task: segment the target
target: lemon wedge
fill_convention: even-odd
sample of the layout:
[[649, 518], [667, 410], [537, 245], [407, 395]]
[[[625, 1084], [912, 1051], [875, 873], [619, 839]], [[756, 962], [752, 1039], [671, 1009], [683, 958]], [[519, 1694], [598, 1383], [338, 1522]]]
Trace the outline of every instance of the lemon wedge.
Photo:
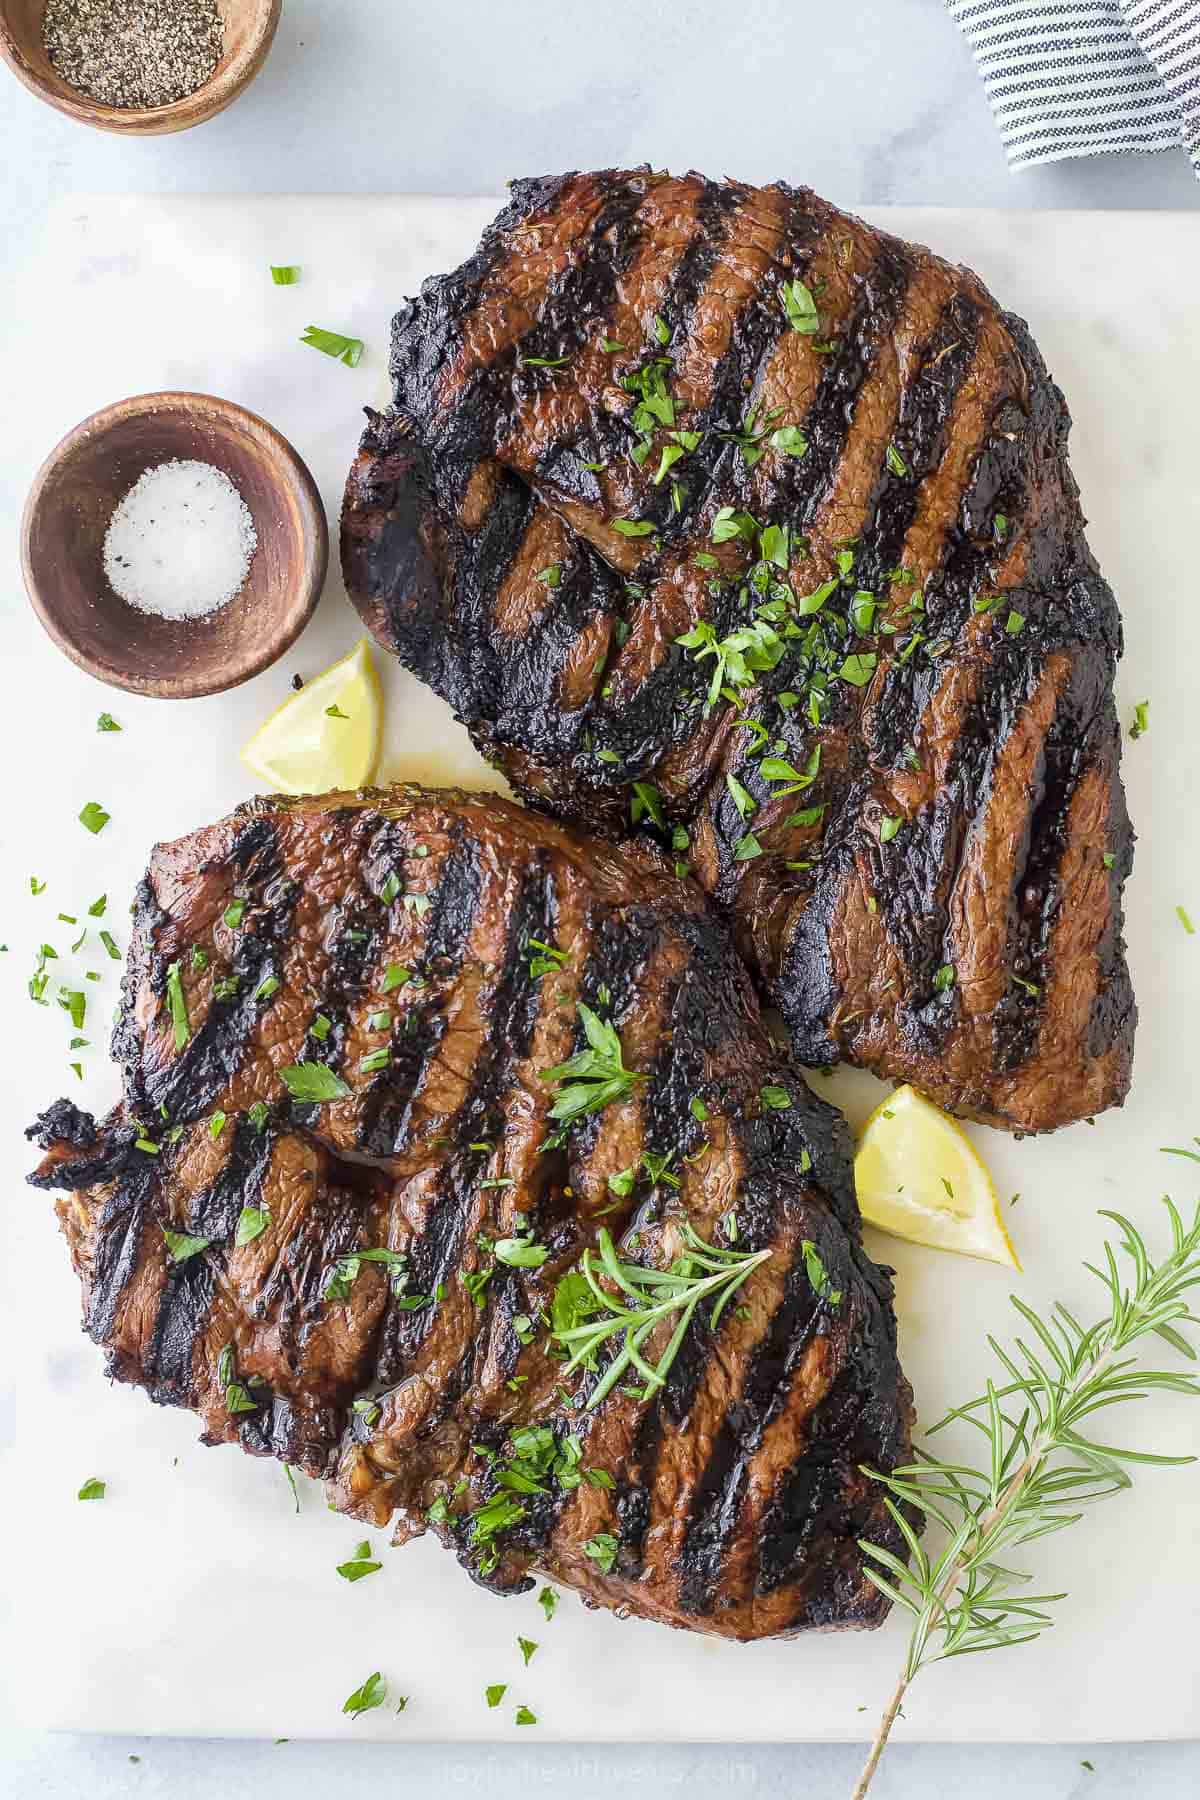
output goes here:
[[988, 1169], [959, 1125], [907, 1084], [899, 1088], [871, 1114], [861, 1136], [855, 1160], [855, 1181], [863, 1219], [885, 1232], [917, 1244], [1021, 1268], [1001, 1216], [998, 1197]]
[[276, 792], [290, 795], [320, 793], [335, 789], [356, 789], [368, 783], [375, 769], [380, 747], [382, 706], [379, 681], [365, 636], [348, 655], [332, 665], [277, 708], [242, 749], [241, 759]]

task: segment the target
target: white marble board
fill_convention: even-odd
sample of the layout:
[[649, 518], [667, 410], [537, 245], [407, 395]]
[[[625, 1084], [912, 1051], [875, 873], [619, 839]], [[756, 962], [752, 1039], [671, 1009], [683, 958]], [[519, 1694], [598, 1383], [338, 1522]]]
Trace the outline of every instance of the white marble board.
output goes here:
[[[256, 408], [289, 435], [316, 473], [333, 526], [363, 404], [384, 400], [389, 312], [424, 276], [460, 261], [496, 204], [490, 200], [162, 197], [71, 201], [49, 220], [6, 307], [0, 473], [6, 556], [1, 608], [7, 784], [0, 834], [0, 996], [6, 1022], [0, 1114], [6, 1174], [0, 1375], [19, 1427], [4, 1452], [8, 1566], [4, 1608], [13, 1712], [25, 1724], [130, 1732], [526, 1740], [512, 1707], [527, 1702], [542, 1740], [767, 1740], [860, 1738], [891, 1688], [904, 1637], [898, 1619], [877, 1632], [740, 1648], [587, 1612], [568, 1595], [549, 1626], [531, 1596], [503, 1603], [474, 1588], [431, 1540], [386, 1553], [383, 1573], [351, 1587], [333, 1573], [361, 1533], [306, 1483], [299, 1517], [277, 1466], [197, 1446], [195, 1420], [103, 1382], [99, 1352], [79, 1335], [77, 1289], [46, 1198], [21, 1185], [30, 1158], [19, 1131], [55, 1095], [72, 1090], [61, 1016], [30, 1006], [24, 992], [36, 944], [48, 938], [77, 972], [57, 912], [79, 913], [104, 888], [116, 934], [151, 843], [217, 817], [252, 791], [236, 749], [286, 693], [293, 670], [315, 673], [359, 635], [335, 570], [310, 631], [277, 667], [230, 695], [170, 705], [103, 690], [60, 657], [26, 608], [15, 556], [16, 516], [35, 466], [61, 434], [98, 405], [161, 386], [213, 391]], [[1119, 1205], [1153, 1228], [1161, 1190], [1193, 1203], [1198, 1182], [1157, 1150], [1200, 1129], [1193, 1051], [1200, 990], [1200, 938], [1185, 935], [1175, 905], [1200, 913], [1197, 732], [1200, 347], [1193, 300], [1200, 277], [1200, 219], [1190, 214], [1031, 214], [895, 209], [871, 216], [977, 268], [1004, 302], [1027, 316], [1075, 412], [1074, 459], [1099, 556], [1123, 603], [1129, 644], [1119, 683], [1122, 717], [1148, 695], [1152, 729], [1127, 751], [1125, 768], [1140, 844], [1129, 896], [1129, 941], [1142, 1014], [1133, 1096], [1124, 1110], [1042, 1142], [978, 1133], [1005, 1197], [1030, 1299], [1086, 1305], [1099, 1205]], [[1195, 1646], [1200, 1632], [1200, 1471], [1149, 1472], [1075, 1531], [1026, 1553], [1038, 1585], [1070, 1589], [1058, 1628], [1038, 1645], [933, 1671], [912, 1694], [899, 1738], [1016, 1741], [1192, 1736], [1200, 1732]], [[1007, 1272], [875, 1239], [874, 1253], [897, 1264], [901, 1348], [927, 1423], [986, 1373], [985, 1330], [1008, 1330]], [[496, 785], [442, 705], [394, 666], [387, 669], [387, 775]], [[1169, 1400], [1144, 1407], [1141, 1439], [1179, 1454], [1200, 1448], [1200, 1410]], [[377, 1667], [411, 1703], [351, 1722], [340, 1715], [343, 1698]], [[368, 354], [354, 372], [297, 343], [309, 322], [362, 335]], [[870, 1079], [845, 1075], [828, 1087], [858, 1121], [878, 1092]], [[100, 1108], [116, 1087], [99, 1047], [88, 1055], [83, 1097]], [[101, 1044], [120, 971], [105, 963], [87, 1034]], [[89, 798], [113, 813], [99, 839], [74, 822]], [[109, 1482], [103, 1504], [77, 1503], [79, 1482], [95, 1473]], [[303, 264], [298, 287], [271, 286], [271, 261]], [[507, 1680], [510, 1705], [488, 1712], [482, 1688]], [[526, 1671], [515, 1644], [518, 1632], [543, 1645]], [[99, 709], [114, 711], [124, 732], [97, 735]]]

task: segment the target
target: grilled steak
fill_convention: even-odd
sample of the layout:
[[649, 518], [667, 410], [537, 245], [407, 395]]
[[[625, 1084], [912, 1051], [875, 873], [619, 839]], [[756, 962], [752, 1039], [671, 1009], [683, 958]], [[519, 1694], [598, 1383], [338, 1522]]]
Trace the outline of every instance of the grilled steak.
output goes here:
[[594, 829], [674, 831], [678, 854], [733, 921], [739, 946], [787, 1022], [802, 1063], [850, 1062], [907, 1081], [954, 1109], [1018, 1130], [1046, 1130], [1121, 1102], [1129, 1083], [1135, 1010], [1123, 949], [1121, 891], [1132, 857], [1111, 685], [1122, 637], [1116, 605], [1089, 552], [1066, 450], [1069, 415], [1022, 321], [1001, 311], [977, 278], [782, 184], [762, 189], [638, 170], [520, 182], [474, 257], [399, 312], [393, 334], [394, 408], [371, 418], [346, 490], [342, 553], [348, 588], [369, 628], [444, 697], [523, 797]]
[[[47, 1152], [34, 1184], [68, 1190], [58, 1209], [83, 1289], [85, 1330], [108, 1351], [111, 1375], [201, 1415], [206, 1443], [233, 1442], [331, 1479], [338, 1508], [378, 1527], [395, 1514], [398, 1541], [432, 1528], [477, 1578], [504, 1593], [526, 1589], [536, 1569], [604, 1605], [735, 1639], [878, 1622], [887, 1605], [863, 1575], [860, 1537], [904, 1549], [863, 1464], [891, 1468], [908, 1457], [911, 1394], [897, 1364], [890, 1280], [861, 1250], [844, 1124], [775, 1050], [724, 927], [694, 884], [676, 879], [654, 847], [591, 841], [505, 801], [401, 788], [307, 801], [264, 800], [155, 853], [139, 897], [114, 1053], [124, 1067], [124, 1101], [101, 1126], [62, 1100], [30, 1130]], [[621, 1332], [573, 1371], [553, 1332], [608, 1316], [580, 1266], [608, 1232], [631, 1279], [700, 1255], [745, 1277], [714, 1320], [719, 1284], [689, 1314], [673, 1309], [636, 1340], [640, 1357], [604, 1392]], [[606, 1047], [614, 1087], [571, 1120], [563, 1109], [587, 1032]]]

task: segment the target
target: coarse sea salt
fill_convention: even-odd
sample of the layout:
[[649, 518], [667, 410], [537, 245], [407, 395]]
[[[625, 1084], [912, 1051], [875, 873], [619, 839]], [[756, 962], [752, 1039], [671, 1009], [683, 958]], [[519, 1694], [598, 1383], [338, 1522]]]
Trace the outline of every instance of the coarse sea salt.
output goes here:
[[120, 501], [109, 522], [103, 549], [104, 572], [116, 593], [134, 609], [168, 619], [198, 619], [214, 613], [235, 597], [244, 584], [258, 540], [252, 516], [235, 484], [217, 467], [195, 460], [174, 460], [148, 468]]

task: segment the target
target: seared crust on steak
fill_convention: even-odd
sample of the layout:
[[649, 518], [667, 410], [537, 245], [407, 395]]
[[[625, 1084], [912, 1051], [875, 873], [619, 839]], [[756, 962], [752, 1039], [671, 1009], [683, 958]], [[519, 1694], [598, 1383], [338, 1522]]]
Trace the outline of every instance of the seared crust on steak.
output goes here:
[[[201, 1415], [206, 1443], [234, 1442], [330, 1479], [339, 1509], [405, 1539], [432, 1527], [478, 1580], [517, 1592], [540, 1570], [603, 1605], [735, 1639], [879, 1622], [887, 1603], [864, 1576], [859, 1538], [904, 1548], [865, 1465], [889, 1469], [908, 1459], [912, 1396], [897, 1363], [890, 1277], [862, 1252], [845, 1125], [771, 1044], [750, 982], [708, 901], [648, 844], [617, 848], [499, 799], [407, 788], [305, 800], [264, 799], [155, 853], [139, 894], [114, 1053], [124, 1068], [123, 1104], [100, 1126], [60, 1101], [29, 1132], [47, 1152], [34, 1184], [68, 1190], [57, 1206], [82, 1286], [85, 1330], [107, 1350], [111, 1375]], [[587, 1411], [609, 1356], [567, 1378], [547, 1326], [559, 1284], [607, 1228], [627, 1261], [664, 1268], [679, 1251], [685, 1222], [706, 1241], [769, 1252], [715, 1323], [698, 1308], [660, 1391], [628, 1377]], [[539, 1077], [581, 1047], [579, 1001], [613, 1022], [634, 1089], [561, 1132], [549, 1116], [557, 1088]], [[279, 1071], [316, 1064], [345, 1082], [345, 1096], [314, 1104], [293, 1098]], [[523, 1431], [559, 1460], [531, 1490], [504, 1485]], [[475, 1530], [480, 1509], [508, 1497], [518, 1514], [490, 1539]], [[547, 1253], [512, 1265], [495, 1248], [522, 1235]], [[641, 1347], [657, 1361], [677, 1320], [669, 1318]], [[172, 969], [182, 985], [186, 1031], [171, 1006]]]
[[[1027, 331], [971, 274], [838, 211], [808, 191], [618, 170], [524, 181], [463, 268], [428, 282], [393, 325], [394, 408], [370, 419], [347, 487], [341, 540], [347, 588], [372, 632], [440, 693], [525, 799], [596, 830], [628, 832], [634, 780], [654, 785], [692, 871], [726, 913], [762, 988], [783, 1012], [803, 1063], [849, 1061], [918, 1087], [948, 1107], [1018, 1130], [1046, 1130], [1120, 1103], [1128, 1088], [1136, 1013], [1123, 948], [1121, 893], [1132, 859], [1112, 687], [1122, 637], [1116, 604], [1089, 551], [1065, 448], [1070, 416]], [[709, 625], [716, 639], [770, 622], [783, 641], [776, 663], [709, 705], [712, 663], [678, 640]], [[804, 787], [762, 773], [773, 764], [795, 768]], [[730, 516], [752, 521], [745, 534], [718, 541]], [[764, 553], [764, 526], [788, 532]]]

